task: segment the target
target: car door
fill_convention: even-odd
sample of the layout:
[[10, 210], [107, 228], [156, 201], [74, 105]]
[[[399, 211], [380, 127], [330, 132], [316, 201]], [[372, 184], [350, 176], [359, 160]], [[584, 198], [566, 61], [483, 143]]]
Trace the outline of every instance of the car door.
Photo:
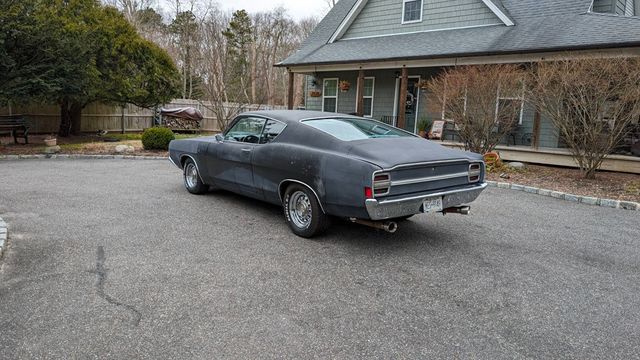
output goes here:
[[230, 190], [252, 197], [260, 197], [261, 192], [254, 185], [252, 165], [252, 154], [255, 148], [259, 146], [260, 139], [266, 119], [254, 116], [245, 116], [238, 119], [230, 129], [224, 134], [224, 138], [221, 143], [209, 145], [217, 149], [216, 164], [213, 168], [214, 174], [212, 174], [215, 182], [222, 184], [222, 186]]
[[274, 203], [279, 203], [278, 187], [280, 182], [283, 178], [283, 173], [281, 170], [283, 163], [282, 158], [284, 154], [281, 144], [275, 143], [271, 144], [285, 128], [286, 124], [280, 121], [273, 119], [267, 119], [263, 132], [260, 138], [260, 145], [253, 150], [252, 158], [254, 187], [262, 191], [262, 199]]

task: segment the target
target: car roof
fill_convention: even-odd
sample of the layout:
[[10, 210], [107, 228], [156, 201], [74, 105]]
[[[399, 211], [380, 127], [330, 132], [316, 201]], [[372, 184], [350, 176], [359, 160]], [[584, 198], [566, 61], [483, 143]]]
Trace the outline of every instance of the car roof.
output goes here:
[[305, 110], [264, 110], [262, 111], [251, 111], [240, 114], [240, 116], [253, 115], [261, 116], [271, 118], [287, 123], [296, 123], [301, 120], [314, 118], [335, 117], [354, 117], [351, 115], [337, 113]]

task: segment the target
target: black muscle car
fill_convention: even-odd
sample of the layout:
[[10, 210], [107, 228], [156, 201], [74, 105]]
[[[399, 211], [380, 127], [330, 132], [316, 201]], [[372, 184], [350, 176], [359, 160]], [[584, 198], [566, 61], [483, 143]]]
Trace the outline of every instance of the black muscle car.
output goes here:
[[214, 136], [172, 141], [169, 146], [170, 160], [183, 171], [185, 188], [191, 193], [200, 194], [210, 189], [222, 189], [283, 206], [286, 220], [294, 233], [303, 237], [310, 237], [327, 228], [331, 216], [393, 232], [397, 230], [397, 222], [419, 213], [452, 213], [467, 214], [470, 207], [464, 205], [474, 201], [486, 186], [484, 180], [485, 166], [481, 155], [447, 148], [405, 131], [371, 119], [333, 113], [282, 110], [244, 113], [236, 117], [225, 132]]

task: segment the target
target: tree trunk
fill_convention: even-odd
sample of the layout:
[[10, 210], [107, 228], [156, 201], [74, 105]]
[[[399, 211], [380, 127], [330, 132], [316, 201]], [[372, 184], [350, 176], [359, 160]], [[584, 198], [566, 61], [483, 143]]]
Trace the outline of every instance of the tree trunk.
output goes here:
[[71, 133], [75, 135], [77, 135], [81, 134], [81, 128], [82, 110], [84, 106], [78, 103], [72, 103], [70, 108], [71, 126]]
[[70, 108], [70, 103], [68, 98], [64, 98], [60, 104], [60, 124], [58, 136], [63, 137], [67, 137], [70, 135], [72, 123]]

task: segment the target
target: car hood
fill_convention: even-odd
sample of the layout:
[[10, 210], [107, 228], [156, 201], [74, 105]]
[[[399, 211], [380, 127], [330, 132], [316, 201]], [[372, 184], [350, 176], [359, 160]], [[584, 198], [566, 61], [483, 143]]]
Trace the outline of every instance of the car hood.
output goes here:
[[478, 154], [470, 152], [458, 150], [446, 147], [431, 141], [416, 137], [400, 137], [396, 138], [380, 138], [352, 141], [350, 145], [349, 154], [356, 157], [379, 166], [384, 169], [390, 168], [397, 165], [411, 163], [415, 163], [457, 159], [474, 160], [482, 160], [482, 156]]

